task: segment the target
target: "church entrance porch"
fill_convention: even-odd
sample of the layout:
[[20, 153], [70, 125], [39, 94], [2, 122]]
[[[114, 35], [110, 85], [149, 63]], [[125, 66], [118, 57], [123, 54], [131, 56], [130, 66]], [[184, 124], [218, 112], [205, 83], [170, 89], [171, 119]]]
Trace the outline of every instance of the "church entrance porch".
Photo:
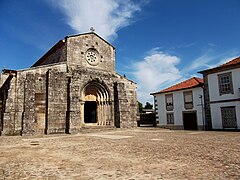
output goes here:
[[82, 88], [81, 94], [83, 102], [81, 105], [81, 109], [82, 115], [81, 117], [83, 126], [113, 126], [114, 113], [112, 112], [114, 109], [110, 99], [110, 92], [107, 87], [103, 82], [99, 82], [98, 80], [93, 80], [89, 82]]

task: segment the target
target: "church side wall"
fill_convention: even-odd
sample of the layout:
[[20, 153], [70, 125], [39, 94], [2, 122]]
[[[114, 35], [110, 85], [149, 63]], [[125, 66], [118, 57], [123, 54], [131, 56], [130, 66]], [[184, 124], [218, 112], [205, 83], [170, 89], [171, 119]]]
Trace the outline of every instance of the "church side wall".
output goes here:
[[45, 66], [38, 68], [34, 69], [30, 69], [22, 72], [23, 77], [24, 81], [24, 93], [23, 100], [24, 98], [23, 109], [23, 119], [22, 124], [23, 134], [39, 134], [48, 133], [65, 132], [66, 112], [66, 64], [60, 64], [53, 66]]
[[130, 110], [130, 112], [129, 117], [130, 115], [129, 121], [127, 125], [127, 127], [136, 127], [137, 125], [137, 118], [138, 108], [138, 104], [136, 90], [137, 87], [135, 83], [131, 82], [127, 82], [129, 83], [126, 83], [126, 93], [128, 101], [128, 107]]
[[8, 77], [8, 74], [0, 74], [0, 88], [2, 86]]
[[7, 89], [7, 97], [5, 106], [3, 114], [2, 126], [2, 133], [0, 134], [7, 135], [14, 135], [18, 133], [15, 130], [15, 119], [16, 111], [15, 113], [16, 95], [16, 85], [17, 79], [15, 73], [12, 78], [9, 85], [9, 89]]
[[35, 74], [33, 73], [26, 73], [26, 77], [24, 80], [24, 93], [23, 100], [24, 98], [23, 105], [23, 112], [22, 121], [23, 119], [22, 126], [22, 133], [25, 134], [31, 135], [34, 134], [37, 129], [36, 128], [38, 122], [36, 121], [34, 116], [35, 114], [34, 101], [35, 103]]
[[6, 101], [6, 106], [5, 111], [3, 115], [3, 130], [2, 135], [8, 135], [21, 134], [26, 135], [37, 134], [50, 133], [47, 128], [51, 128], [53, 124], [57, 128], [65, 131], [66, 125], [66, 111], [67, 97], [66, 93], [67, 91], [66, 84], [67, 80], [66, 75], [66, 64], [60, 64], [53, 66], [45, 66], [18, 71], [16, 76], [13, 77], [10, 83], [10, 87], [8, 91], [8, 97]]
[[66, 123], [67, 103], [67, 86], [68, 80], [65, 72], [60, 72], [52, 71], [53, 70], [49, 71], [48, 80], [48, 92], [47, 97], [48, 102], [47, 109], [48, 113], [47, 114], [47, 133], [65, 133], [67, 126], [66, 128]]
[[[137, 125], [137, 101], [136, 88], [136, 84], [132, 82], [125, 79], [121, 79], [119, 83], [117, 83], [118, 99], [118, 104], [120, 122], [120, 127], [123, 128], [136, 127]], [[118, 113], [118, 112], [114, 112], [117, 113]]]

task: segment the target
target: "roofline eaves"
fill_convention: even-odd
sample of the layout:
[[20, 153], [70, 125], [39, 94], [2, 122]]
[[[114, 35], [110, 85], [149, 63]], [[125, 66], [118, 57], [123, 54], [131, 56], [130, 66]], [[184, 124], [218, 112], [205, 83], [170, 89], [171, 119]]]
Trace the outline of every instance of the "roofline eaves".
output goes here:
[[97, 36], [102, 40], [112, 47], [113, 47], [114, 51], [115, 49], [115, 47], [107, 41], [97, 34], [98, 33], [92, 32], [86, 32], [88, 33], [83, 33], [79, 34], [71, 35], [66, 36], [65, 39], [73, 37], [75, 37], [83, 35], [88, 35], [93, 34]]
[[240, 68], [240, 63], [236, 64], [232, 64], [223, 66], [219, 66], [214, 68], [208, 69], [201, 71], [200, 71], [197, 73], [204, 74], [210, 74], [218, 72], [225, 71], [237, 68]]
[[150, 93], [150, 95], [154, 95], [159, 94], [169, 93], [177, 91], [185, 90], [194, 88], [198, 87], [202, 87], [203, 89], [203, 83], [201, 83], [197, 85], [191, 87], [178, 89], [169, 91], [161, 92], [162, 91], [154, 93]]

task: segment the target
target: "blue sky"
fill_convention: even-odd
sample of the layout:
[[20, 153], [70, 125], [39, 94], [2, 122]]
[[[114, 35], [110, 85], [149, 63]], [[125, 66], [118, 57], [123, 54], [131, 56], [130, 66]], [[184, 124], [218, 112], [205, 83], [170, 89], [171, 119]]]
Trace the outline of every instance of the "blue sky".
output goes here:
[[234, 58], [240, 56], [240, 0], [234, 0], [126, 0], [25, 0], [0, 0], [0, 20], [1, 24], [0, 33], [1, 38], [0, 45], [0, 68], [5, 67], [11, 69], [21, 69], [30, 67], [36, 61], [58, 41], [68, 35], [88, 32], [91, 26], [95, 28], [97, 33], [116, 47], [116, 71], [121, 74], [125, 74], [130, 79], [138, 83], [138, 97], [141, 102], [152, 101], [153, 99], [149, 94], [160, 90], [193, 76], [201, 76], [198, 71], [216, 66]]

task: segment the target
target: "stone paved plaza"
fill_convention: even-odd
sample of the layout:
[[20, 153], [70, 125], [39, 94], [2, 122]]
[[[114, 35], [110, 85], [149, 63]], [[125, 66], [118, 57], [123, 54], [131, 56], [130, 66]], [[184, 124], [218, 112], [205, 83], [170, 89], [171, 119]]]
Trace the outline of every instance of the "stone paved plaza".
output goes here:
[[142, 128], [128, 129], [106, 130], [91, 132], [86, 132], [73, 135], [22, 136], [0, 136], [0, 179], [105, 179], [189, 179], [240, 179], [240, 132], [218, 132], [188, 131], [176, 131], [153, 128]]

